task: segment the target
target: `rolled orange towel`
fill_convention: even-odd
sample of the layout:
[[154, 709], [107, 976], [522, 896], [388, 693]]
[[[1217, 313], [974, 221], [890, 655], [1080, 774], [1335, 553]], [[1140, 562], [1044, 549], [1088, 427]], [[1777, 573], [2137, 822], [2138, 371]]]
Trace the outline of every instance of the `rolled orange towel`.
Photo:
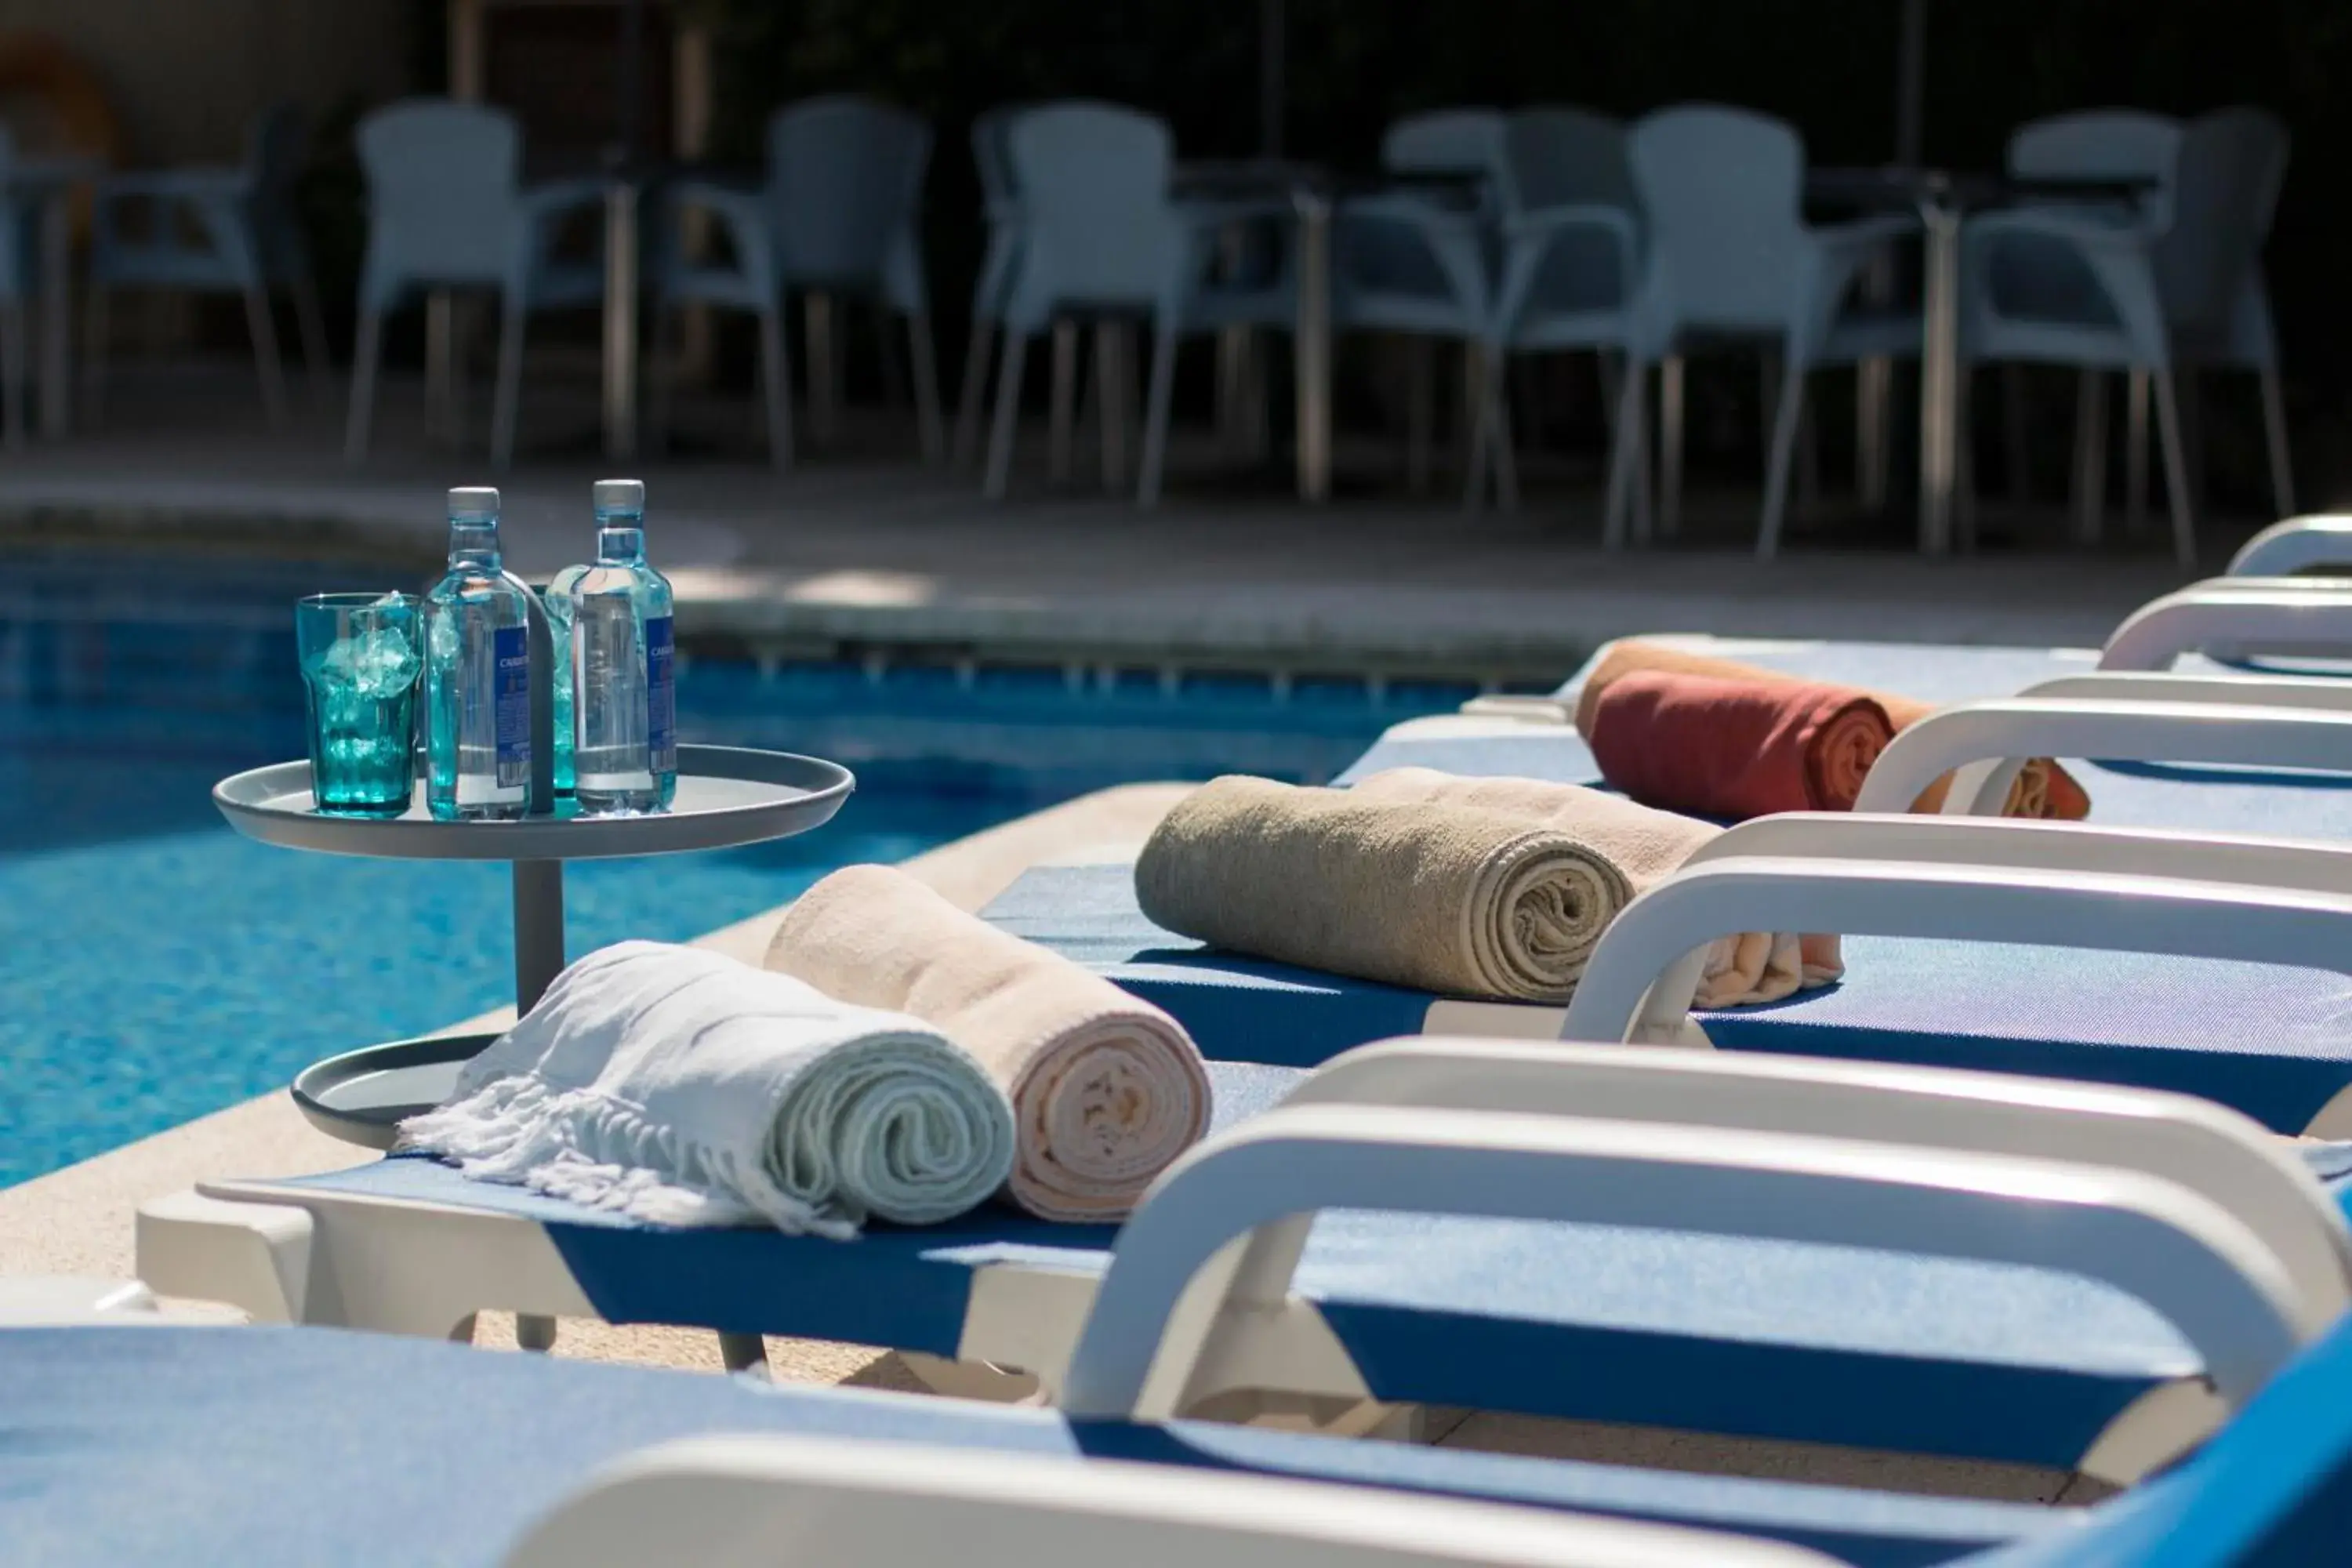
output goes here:
[[[1677, 674], [1780, 688], [1811, 685], [1791, 675], [1687, 652], [1637, 639], [1622, 639], [1607, 646], [1594, 662], [1580, 691], [1575, 721], [1589, 744], [1593, 742], [1593, 725], [1603, 696], [1623, 679], [1644, 672]], [[2083, 788], [2053, 758], [2028, 759], [2012, 786], [2002, 815], [2016, 817], [2081, 820], [2089, 815], [2091, 803]], [[1896, 733], [1937, 710], [1935, 704], [1880, 691], [1856, 691], [1878, 703]], [[1913, 803], [1912, 811], [1928, 815], [1941, 810], [1951, 782], [1948, 773], [1931, 783]]]
[[1639, 670], [1612, 682], [1592, 706], [1591, 721], [1584, 732], [1606, 782], [1645, 805], [1698, 816], [1738, 820], [1781, 812], [1850, 810], [1872, 765], [1895, 733], [1889, 716], [1879, 703], [1863, 691], [1820, 683], [1766, 683], [1660, 670]]

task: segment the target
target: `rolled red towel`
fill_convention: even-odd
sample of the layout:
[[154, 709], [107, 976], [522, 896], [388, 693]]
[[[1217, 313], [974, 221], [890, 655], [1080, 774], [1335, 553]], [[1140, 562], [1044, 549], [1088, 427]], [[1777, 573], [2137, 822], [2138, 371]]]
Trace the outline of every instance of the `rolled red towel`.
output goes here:
[[1832, 685], [1793, 681], [1771, 684], [1654, 670], [1630, 673], [1610, 683], [1592, 706], [1585, 734], [1605, 781], [1633, 798], [1652, 806], [1720, 819], [1740, 820], [1780, 812], [1850, 810], [1870, 768], [1893, 736], [1894, 725], [1883, 706], [1868, 693]]

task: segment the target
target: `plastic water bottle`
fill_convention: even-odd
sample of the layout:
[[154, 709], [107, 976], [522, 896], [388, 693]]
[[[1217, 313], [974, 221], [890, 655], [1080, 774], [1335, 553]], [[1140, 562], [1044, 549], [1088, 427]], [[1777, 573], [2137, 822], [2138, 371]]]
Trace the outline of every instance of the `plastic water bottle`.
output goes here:
[[553, 664], [551, 674], [552, 785], [558, 796], [573, 796], [575, 787], [573, 751], [575, 721], [571, 626], [573, 592], [579, 580], [593, 568], [577, 563], [554, 574], [541, 597], [549, 625]]
[[599, 531], [596, 563], [571, 583], [569, 596], [572, 665], [574, 793], [583, 815], [662, 811], [673, 804], [677, 783], [671, 588], [645, 560], [644, 484], [632, 479], [597, 481], [593, 494]]
[[448, 491], [449, 569], [426, 596], [425, 607], [427, 718], [427, 805], [434, 818], [447, 821], [520, 818], [528, 810], [531, 770], [529, 589], [503, 569], [499, 533], [499, 495], [494, 488], [457, 488]]

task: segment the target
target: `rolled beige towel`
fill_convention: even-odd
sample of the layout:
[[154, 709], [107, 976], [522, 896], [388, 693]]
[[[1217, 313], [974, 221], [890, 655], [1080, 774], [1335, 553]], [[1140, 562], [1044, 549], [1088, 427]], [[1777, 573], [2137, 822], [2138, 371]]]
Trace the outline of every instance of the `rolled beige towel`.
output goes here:
[[[1636, 894], [1674, 869], [1717, 829], [1593, 791], [1525, 780], [1464, 779], [1425, 769], [1382, 773], [1348, 790], [1304, 788], [1239, 775], [1216, 779], [1180, 803], [1148, 842], [1135, 868], [1139, 907], [1157, 924], [1222, 948], [1417, 989], [1507, 1001], [1559, 1004], [1568, 1001], [1602, 931]], [[1752, 933], [1713, 944], [1697, 1005], [1709, 1007], [1775, 1000], [1805, 982], [1795, 938]]]
[[1125, 1216], [1154, 1177], [1204, 1133], [1212, 1112], [1211, 1087], [1197, 1048], [1175, 1019], [1066, 958], [992, 927], [899, 870], [871, 865], [848, 867], [822, 879], [789, 909], [764, 959], [764, 968], [799, 978], [837, 1000], [908, 1014], [936, 1027], [976, 1058], [1004, 1089], [1014, 1109], [1018, 1148], [1006, 1191], [1015, 1204], [1044, 1219], [1075, 1223], [1110, 1222]]
[[[1672, 873], [1721, 830], [1709, 824], [1649, 808], [1618, 795], [1568, 784], [1517, 777], [1467, 777], [1423, 768], [1400, 768], [1373, 775], [1353, 787], [1375, 799], [1398, 802], [1444, 801], [1493, 810], [1553, 826], [1603, 835], [1635, 896]], [[1768, 1002], [1838, 981], [1844, 973], [1839, 938], [1834, 935], [1747, 932], [1721, 938], [1711, 945], [1696, 1006], [1712, 1008]]]

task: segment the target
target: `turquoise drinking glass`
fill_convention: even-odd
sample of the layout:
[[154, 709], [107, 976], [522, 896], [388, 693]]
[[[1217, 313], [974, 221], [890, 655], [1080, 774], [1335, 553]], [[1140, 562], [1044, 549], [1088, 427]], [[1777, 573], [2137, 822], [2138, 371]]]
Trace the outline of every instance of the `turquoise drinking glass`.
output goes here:
[[408, 811], [414, 788], [415, 701], [422, 665], [419, 599], [413, 595], [324, 594], [303, 598], [296, 605], [297, 645], [308, 706], [308, 735], [314, 806], [323, 814], [373, 817], [395, 817]]

